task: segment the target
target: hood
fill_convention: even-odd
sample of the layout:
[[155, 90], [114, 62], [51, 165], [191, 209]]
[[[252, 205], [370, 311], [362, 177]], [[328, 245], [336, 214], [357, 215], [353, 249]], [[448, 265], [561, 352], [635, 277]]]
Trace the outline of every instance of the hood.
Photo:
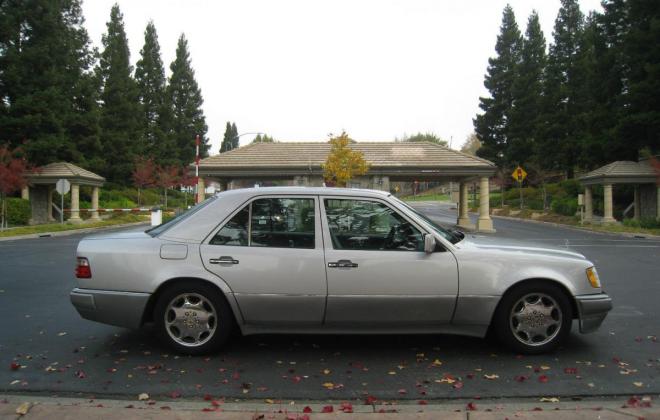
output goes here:
[[83, 240], [90, 240], [113, 239], [142, 239], [151, 237], [144, 231], [119, 231], [117, 232], [112, 232], [92, 235], [83, 237]]
[[511, 239], [496, 238], [476, 235], [466, 235], [465, 239], [456, 245], [462, 248], [473, 248], [485, 250], [493, 250], [516, 253], [534, 254], [539, 255], [569, 258], [584, 260], [587, 259], [581, 254], [564, 247], [552, 246], [532, 242], [528, 242]]

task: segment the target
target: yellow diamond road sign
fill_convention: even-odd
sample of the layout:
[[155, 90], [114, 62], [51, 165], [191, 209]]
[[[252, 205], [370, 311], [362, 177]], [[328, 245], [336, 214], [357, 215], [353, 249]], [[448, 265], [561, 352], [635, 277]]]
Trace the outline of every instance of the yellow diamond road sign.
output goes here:
[[519, 182], [521, 182], [526, 178], [527, 174], [525, 170], [520, 166], [519, 166], [512, 172], [512, 177]]

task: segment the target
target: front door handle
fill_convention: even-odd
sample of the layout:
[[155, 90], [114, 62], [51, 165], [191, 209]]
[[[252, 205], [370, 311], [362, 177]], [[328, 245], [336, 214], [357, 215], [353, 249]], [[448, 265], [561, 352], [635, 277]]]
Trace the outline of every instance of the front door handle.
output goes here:
[[336, 262], [329, 262], [328, 265], [329, 268], [357, 268], [358, 264], [348, 260], [343, 259]]
[[222, 256], [218, 258], [213, 258], [209, 259], [209, 263], [214, 264], [239, 264], [239, 261], [230, 256]]

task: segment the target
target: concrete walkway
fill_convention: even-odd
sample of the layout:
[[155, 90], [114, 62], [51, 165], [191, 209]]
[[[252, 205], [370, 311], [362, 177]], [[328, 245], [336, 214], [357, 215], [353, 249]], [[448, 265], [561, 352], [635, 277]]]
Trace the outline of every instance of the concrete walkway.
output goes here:
[[354, 419], [499, 419], [632, 419], [660, 419], [660, 408], [653, 407], [653, 397], [627, 397], [563, 402], [551, 398], [513, 401], [509, 400], [450, 400], [425, 404], [374, 401], [371, 405], [362, 401], [349, 403], [337, 401], [320, 402], [290, 401], [219, 401], [215, 400], [201, 401], [155, 401], [144, 395], [142, 401], [137, 397], [133, 400], [121, 400], [44, 397], [19, 395], [0, 395], [0, 419], [93, 419], [97, 418], [122, 420], [130, 418], [169, 419], [221, 418], [230, 419], [333, 419], [337, 418]]
[[101, 231], [144, 225], [149, 225], [149, 221], [138, 222], [112, 225], [86, 228], [73, 229], [53, 232], [45, 232], [30, 234], [20, 235], [5, 237], [0, 237], [0, 241], [10, 241], [26, 239], [33, 239], [47, 237], [53, 237], [66, 236]]

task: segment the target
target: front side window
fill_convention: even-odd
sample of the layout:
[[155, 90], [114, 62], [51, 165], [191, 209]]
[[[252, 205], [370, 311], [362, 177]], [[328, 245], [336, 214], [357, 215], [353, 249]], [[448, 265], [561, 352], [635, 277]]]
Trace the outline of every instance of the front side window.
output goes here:
[[314, 200], [307, 198], [265, 198], [256, 200], [252, 204], [250, 245], [264, 247], [295, 248], [306, 248], [310, 249], [315, 247], [315, 221]]
[[334, 249], [349, 250], [384, 250], [407, 251], [424, 251], [424, 242], [422, 233], [398, 213], [382, 203], [362, 200], [342, 199], [325, 199], [324, 203], [328, 225]]
[[311, 249], [315, 248], [315, 204], [313, 199], [303, 198], [266, 198], [255, 200], [237, 213], [222, 227], [209, 243], [213, 245], [295, 248], [302, 248]]

